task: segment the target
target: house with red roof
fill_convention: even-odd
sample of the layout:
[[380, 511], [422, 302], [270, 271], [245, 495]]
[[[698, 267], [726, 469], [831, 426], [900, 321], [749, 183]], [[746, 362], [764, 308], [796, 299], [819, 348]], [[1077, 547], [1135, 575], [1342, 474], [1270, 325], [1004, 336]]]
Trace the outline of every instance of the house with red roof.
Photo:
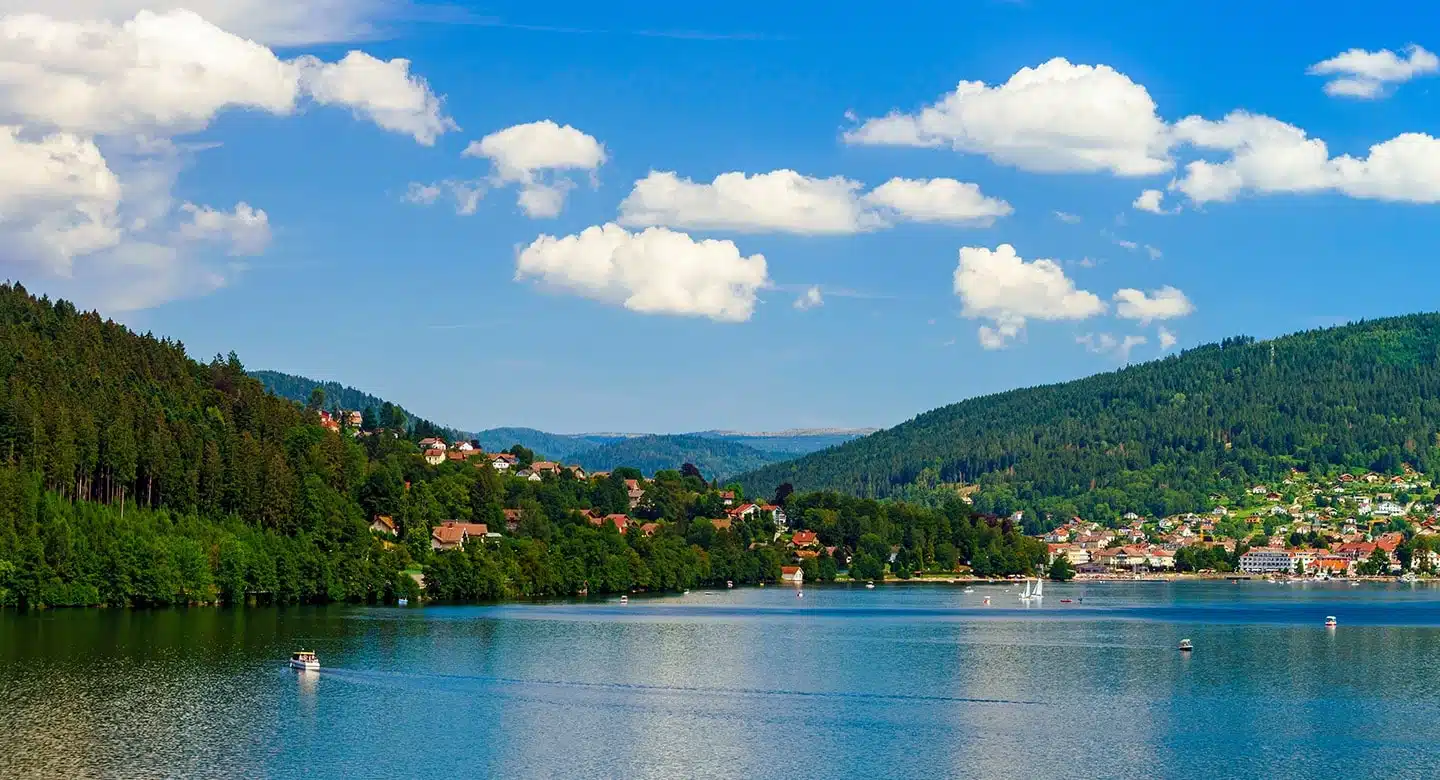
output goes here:
[[371, 531], [393, 536], [398, 535], [398, 528], [395, 522], [391, 516], [377, 515], [369, 526]]
[[791, 545], [798, 548], [812, 546], [818, 544], [818, 536], [816, 532], [808, 530], [802, 530], [794, 533], [791, 540]]
[[781, 573], [781, 581], [786, 583], [799, 584], [803, 583], [803, 570], [798, 566], [782, 566]]

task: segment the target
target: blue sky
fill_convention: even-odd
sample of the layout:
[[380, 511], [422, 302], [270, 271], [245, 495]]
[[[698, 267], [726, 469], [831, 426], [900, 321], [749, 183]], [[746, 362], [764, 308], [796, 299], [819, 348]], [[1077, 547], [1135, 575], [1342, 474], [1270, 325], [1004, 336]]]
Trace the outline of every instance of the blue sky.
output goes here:
[[[240, 74], [314, 55], [278, 86], [205, 82], [217, 97], [178, 120], [160, 79], [152, 113], [67, 106], [0, 86], [0, 125], [16, 126], [16, 156], [58, 136], [97, 144], [119, 187], [75, 188], [0, 180], [0, 216], [0, 233], [30, 236], [57, 213], [111, 226], [83, 250], [0, 254], [0, 263], [31, 289], [72, 296], [136, 328], [179, 338], [197, 358], [234, 349], [248, 365], [352, 384], [458, 428], [524, 425], [559, 431], [662, 431], [889, 425], [962, 398], [1106, 371], [1242, 332], [1262, 337], [1362, 318], [1431, 310], [1437, 276], [1424, 251], [1435, 239], [1440, 157], [1433, 132], [1436, 66], [1419, 38], [1437, 13], [1416, 3], [1286, 9], [1221, 1], [1198, 22], [1189, 4], [982, 2], [948, 4], [725, 3], [699, 9], [666, 2], [449, 5], [198, 0], [189, 5], [215, 34], [255, 39], [264, 51], [235, 49]], [[105, 24], [120, 42], [141, 9], [173, 15], [174, 2], [15, 1], [29, 25]], [[708, 202], [722, 173], [756, 177], [793, 170], [779, 195], [742, 177], [738, 201]], [[688, 181], [688, 201], [663, 188], [647, 190], [648, 217], [621, 205], [653, 170]], [[1024, 67], [1076, 81], [1053, 89], [1000, 91]], [[464, 156], [472, 141], [549, 119], [542, 131]], [[61, 65], [0, 46], [0, 59], [30, 65], [38, 85]], [[935, 122], [920, 115], [964, 82], [982, 82]], [[563, 239], [626, 217], [610, 234], [532, 248], [540, 235]], [[459, 214], [449, 181], [483, 191], [471, 214]], [[140, 132], [171, 151], [138, 153], [123, 141]], [[1162, 215], [1132, 205], [1144, 190], [1160, 190]], [[526, 213], [516, 198], [530, 189], [552, 204]], [[194, 41], [195, 19], [157, 32]], [[108, 59], [88, 73], [92, 84], [113, 83]], [[597, 286], [593, 262], [625, 266]], [[897, 177], [896, 200], [866, 194]], [[941, 180], [945, 188], [917, 201], [920, 184]], [[1364, 52], [1306, 72], [1354, 48]]]

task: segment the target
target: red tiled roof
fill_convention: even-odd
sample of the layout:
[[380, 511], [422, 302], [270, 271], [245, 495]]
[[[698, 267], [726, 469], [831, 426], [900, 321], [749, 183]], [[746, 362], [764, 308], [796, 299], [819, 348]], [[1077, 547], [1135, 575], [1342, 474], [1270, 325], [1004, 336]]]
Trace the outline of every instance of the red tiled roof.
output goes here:
[[453, 526], [443, 525], [432, 528], [432, 537], [438, 542], [445, 544], [455, 544], [463, 541], [465, 534], [464, 529]]
[[813, 544], [817, 541], [818, 537], [817, 533], [813, 531], [803, 530], [795, 532], [792, 538], [792, 544], [799, 546]]

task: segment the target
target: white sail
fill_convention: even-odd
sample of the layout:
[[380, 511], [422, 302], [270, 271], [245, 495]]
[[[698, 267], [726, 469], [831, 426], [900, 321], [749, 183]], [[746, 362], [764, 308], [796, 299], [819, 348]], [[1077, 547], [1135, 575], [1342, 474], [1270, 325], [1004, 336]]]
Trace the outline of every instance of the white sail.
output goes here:
[[1030, 581], [1027, 579], [1025, 582], [1024, 587], [1020, 596], [1020, 600], [1029, 600], [1031, 597], [1031, 590]]
[[1040, 598], [1043, 597], [1043, 579], [1037, 578], [1035, 587], [1032, 595], [1036, 598]]

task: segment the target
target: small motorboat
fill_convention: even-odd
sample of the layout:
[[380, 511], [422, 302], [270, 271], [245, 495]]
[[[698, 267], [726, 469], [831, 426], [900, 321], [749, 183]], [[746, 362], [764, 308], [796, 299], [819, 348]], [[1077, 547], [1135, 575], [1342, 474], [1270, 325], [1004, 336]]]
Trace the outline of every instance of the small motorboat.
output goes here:
[[1178, 646], [1178, 650], [1182, 652], [1192, 652], [1194, 648], [1190, 639], [1182, 639]]
[[991, 600], [989, 596], [985, 596], [983, 601], [984, 605], [989, 605]]
[[1325, 626], [1333, 628], [1337, 626], [1338, 624], [1335, 616], [1327, 616], [1325, 620]]
[[622, 604], [628, 604], [628, 595], [622, 595], [618, 601]]
[[1070, 603], [1073, 601], [1070, 599], [1062, 599], [1061, 598], [1060, 603]]
[[865, 586], [867, 590], [868, 589], [874, 589], [875, 585], [873, 581], [871, 582], [867, 582]]
[[290, 667], [301, 670], [308, 671], [317, 671], [321, 668], [316, 655], [313, 651], [305, 651], [301, 650], [292, 654], [289, 661]]
[[797, 595], [796, 593], [797, 598], [804, 598], [804, 594], [803, 591], [797, 591]]
[[727, 589], [729, 589], [734, 587], [733, 581], [728, 580], [727, 579], [726, 584]]
[[397, 598], [397, 606], [408, 606], [408, 598]]
[[973, 587], [965, 587], [962, 592], [966, 594], [971, 594], [975, 592]]

